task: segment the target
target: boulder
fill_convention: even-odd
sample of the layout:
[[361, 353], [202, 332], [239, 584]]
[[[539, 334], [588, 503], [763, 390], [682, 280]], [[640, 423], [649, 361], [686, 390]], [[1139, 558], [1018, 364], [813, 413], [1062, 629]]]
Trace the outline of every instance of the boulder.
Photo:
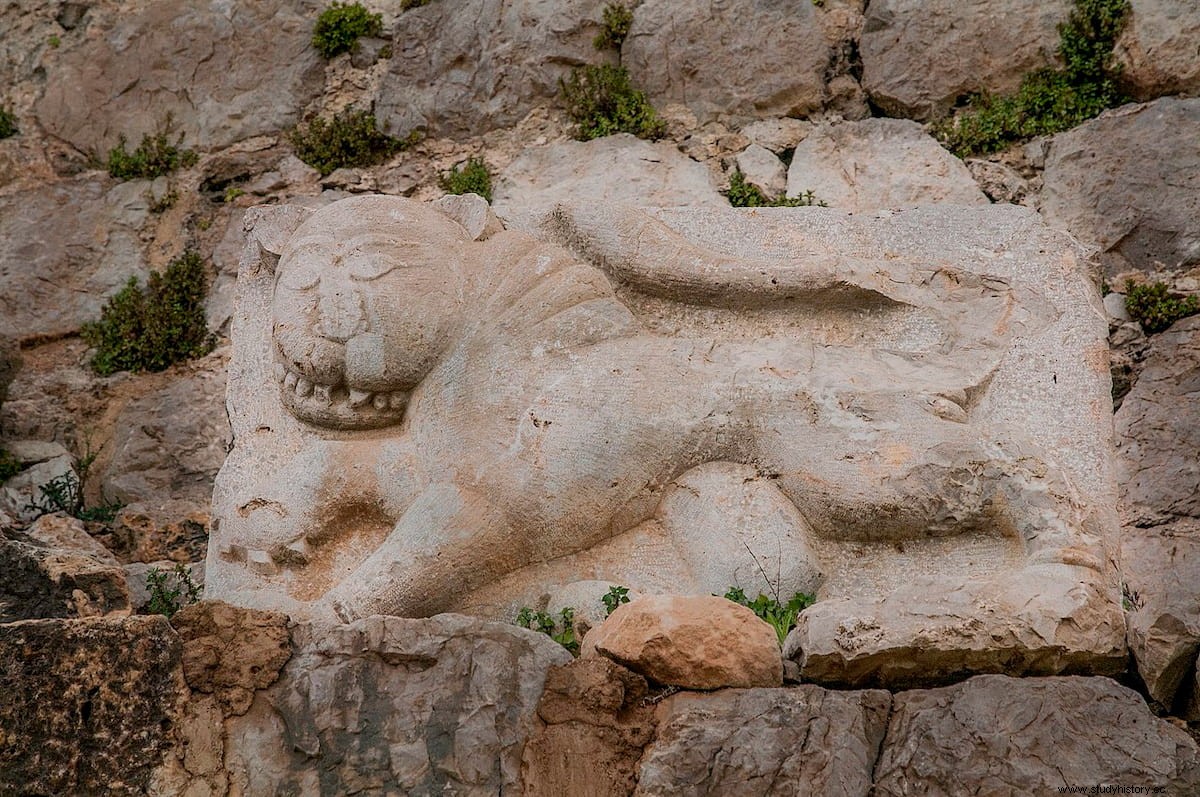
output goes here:
[[826, 74], [835, 52], [825, 36], [822, 13], [811, 3], [747, 0], [732, 0], [718, 4], [681, 3], [670, 0], [646, 0], [636, 7], [631, 28], [621, 50], [621, 64], [628, 68], [633, 85], [645, 91], [656, 106], [678, 101], [687, 105], [701, 122], [723, 115], [744, 116], [805, 116], [822, 108], [827, 99]]
[[1194, 794], [1200, 791], [1200, 753], [1189, 733], [1153, 715], [1137, 693], [1106, 678], [1065, 677], [1030, 679], [985, 674], [947, 688], [896, 693], [886, 737], [876, 769], [873, 795], [881, 797], [918, 794], [943, 797], [965, 794], [1027, 795], [1061, 792], [1064, 787], [1091, 787], [1095, 784], [1121, 784], [1169, 794]]
[[736, 687], [780, 686], [782, 682], [782, 663], [776, 632], [747, 608], [717, 596], [688, 596], [654, 595], [644, 596], [621, 606], [587, 637], [587, 643], [599, 653], [659, 684], [702, 690]]
[[145, 134], [154, 132], [169, 115], [186, 146], [216, 149], [259, 134], [279, 132], [296, 124], [304, 107], [320, 94], [325, 65], [311, 44], [313, 22], [324, 6], [317, 0], [262, 0], [201, 4], [181, 0], [167, 0], [109, 17], [111, 23], [93, 25], [80, 45], [56, 51], [48, 59], [46, 88], [36, 107], [37, 117], [46, 130], [81, 149], [105, 153], [124, 135], [132, 149]]
[[777, 155], [781, 155], [787, 151], [792, 150], [814, 129], [813, 123], [808, 121], [784, 117], [780, 118], [758, 120], [744, 126], [740, 132], [751, 142], [767, 149]]
[[47, 489], [67, 502], [71, 500], [71, 492], [78, 489], [78, 479], [70, 452], [57, 443], [34, 440], [13, 440], [4, 444], [5, 449], [22, 469], [0, 485], [0, 509], [19, 521], [31, 522], [44, 512], [70, 508], [57, 506], [46, 494]]
[[154, 772], [175, 745], [175, 727], [188, 691], [181, 671], [181, 644], [165, 618], [156, 616], [118, 619], [44, 620], [0, 624], [0, 748], [0, 794], [85, 794], [142, 795], [149, 792]]
[[786, 689], [737, 689], [708, 694], [676, 694], [660, 706], [658, 734], [642, 760], [636, 793], [640, 797], [701, 797], [705, 795], [866, 795], [871, 791], [873, 767], [887, 726], [892, 697], [883, 690], [836, 692], [809, 685]]
[[787, 194], [795, 197], [812, 190], [815, 199], [834, 207], [854, 211], [904, 208], [941, 203], [984, 206], [988, 201], [964, 164], [941, 146], [916, 123], [907, 120], [877, 118], [818, 127], [797, 146], [788, 173]]
[[742, 173], [747, 183], [760, 189], [768, 198], [779, 197], [786, 189], [786, 168], [781, 160], [771, 151], [757, 144], [753, 144], [736, 156], [735, 162], [738, 171]]
[[1025, 73], [1054, 64], [1059, 40], [1057, 26], [1067, 19], [1073, 4], [1068, 0], [873, 0], [869, 5], [859, 46], [863, 71], [862, 84], [872, 102], [890, 115], [925, 121], [941, 117], [963, 97], [980, 91], [1005, 92], [1016, 89]]
[[226, 763], [232, 790], [249, 794], [303, 793], [316, 789], [333, 793], [392, 790], [405, 794], [508, 794], [518, 792], [522, 749], [536, 722], [536, 708], [550, 667], [572, 661], [569, 653], [545, 636], [509, 625], [492, 624], [458, 615], [441, 615], [425, 620], [377, 616], [346, 625], [303, 623], [292, 628], [294, 654], [273, 685], [258, 693], [246, 714], [226, 721]]
[[1169, 0], [1131, 0], [1132, 14], [1115, 47], [1116, 59], [1123, 69], [1121, 79], [1137, 99], [1144, 101], [1171, 94], [1195, 94], [1200, 88], [1200, 52], [1194, 44], [1200, 39], [1200, 5]]
[[1029, 182], [1014, 169], [1003, 163], [979, 159], [971, 159], [966, 161], [967, 168], [986, 196], [994, 202], [1007, 202], [1018, 204], [1031, 192]]
[[1043, 177], [1042, 212], [1052, 225], [1068, 230], [1085, 244], [1099, 249], [1099, 261], [1110, 276], [1131, 269], [1154, 271], [1160, 267], [1178, 271], [1200, 262], [1200, 149], [1194, 145], [1200, 133], [1200, 100], [1168, 97], [1143, 105], [1125, 105], [1053, 138]]
[[728, 202], [718, 193], [706, 167], [682, 154], [668, 142], [650, 143], [629, 134], [619, 134], [586, 142], [568, 141], [527, 149], [496, 177], [492, 209], [508, 228], [533, 229], [556, 204], [570, 201], [595, 203], [622, 201], [653, 207], [728, 206]]

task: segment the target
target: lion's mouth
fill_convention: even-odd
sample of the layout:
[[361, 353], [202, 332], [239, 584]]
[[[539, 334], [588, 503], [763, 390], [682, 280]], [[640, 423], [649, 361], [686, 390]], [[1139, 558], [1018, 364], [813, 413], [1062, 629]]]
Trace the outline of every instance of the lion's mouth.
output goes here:
[[409, 396], [408, 391], [365, 391], [349, 387], [343, 384], [331, 385], [318, 383], [277, 363], [276, 376], [279, 381], [281, 400], [287, 410], [301, 420], [315, 425], [343, 429], [363, 429], [383, 427], [400, 423], [403, 419]]

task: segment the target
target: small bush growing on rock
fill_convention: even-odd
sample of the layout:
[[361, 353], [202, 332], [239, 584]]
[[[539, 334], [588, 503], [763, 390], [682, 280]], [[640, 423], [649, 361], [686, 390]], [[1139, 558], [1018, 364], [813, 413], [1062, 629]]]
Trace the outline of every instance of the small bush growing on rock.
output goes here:
[[4, 107], [0, 107], [0, 139], [2, 139], [14, 136], [19, 132], [16, 123], [16, 116]]
[[21, 469], [20, 462], [11, 453], [4, 449], [0, 449], [0, 484], [19, 473]]
[[443, 175], [440, 182], [442, 187], [447, 193], [459, 195], [469, 193], [475, 193], [491, 203], [492, 195], [492, 184], [490, 172], [485, 162], [480, 158], [470, 158], [465, 164], [457, 165], [449, 172]]
[[806, 191], [795, 197], [781, 196], [775, 199], [770, 199], [756, 186], [747, 182], [741, 170], [735, 170], [731, 177], [729, 190], [723, 192], [733, 207], [798, 207], [811, 206], [828, 207], [827, 202], [816, 200], [813, 191]]
[[207, 329], [204, 310], [207, 282], [203, 261], [197, 253], [189, 251], [170, 263], [164, 273], [151, 273], [145, 290], [139, 288], [136, 277], [130, 279], [126, 286], [110, 299], [102, 311], [100, 320], [84, 325], [80, 334], [86, 342], [97, 349], [90, 365], [101, 376], [121, 371], [160, 371], [179, 361], [203, 355], [211, 349], [214, 341]]
[[375, 116], [369, 112], [348, 109], [327, 120], [315, 117], [307, 126], [295, 129], [289, 136], [299, 158], [325, 176], [342, 167], [361, 167], [376, 164], [412, 143], [413, 137], [406, 141], [395, 138], [380, 131]]
[[84, 488], [91, 466], [97, 456], [90, 452], [75, 461], [74, 466], [79, 475], [73, 472], [66, 473], [39, 486], [39, 496], [25, 507], [39, 516], [59, 512], [87, 522], [112, 523], [123, 504], [112, 502], [105, 502], [98, 506], [87, 507], [85, 503]]
[[401, 0], [400, 6], [401, 10], [407, 10], [413, 8], [421, 7], [429, 4], [433, 0]]
[[146, 574], [146, 587], [150, 597], [146, 610], [150, 614], [161, 614], [169, 619], [185, 606], [196, 602], [200, 599], [202, 588], [192, 580], [189, 569], [183, 563], [176, 563], [172, 571], [162, 571], [157, 568], [151, 568]]
[[759, 594], [757, 598], [750, 600], [741, 588], [730, 588], [724, 597], [728, 600], [750, 608], [759, 617], [775, 629], [781, 646], [783, 645], [787, 635], [795, 625], [800, 612], [815, 602], [814, 597], [803, 593], [797, 593], [784, 604], [778, 598]]
[[329, 59], [343, 53], [352, 51], [356, 46], [360, 37], [379, 36], [382, 32], [382, 15], [372, 14], [359, 3], [332, 2], [318, 17], [313, 33], [312, 44], [324, 58]]
[[574, 609], [567, 607], [562, 608], [558, 619], [544, 612], [536, 612], [526, 606], [519, 611], [515, 624], [524, 628], [545, 634], [566, 649], [574, 656], [578, 656], [580, 651], [579, 642], [574, 631]]
[[1158, 282], [1139, 285], [1130, 280], [1126, 284], [1125, 307], [1131, 318], [1140, 323], [1147, 335], [1164, 331], [1180, 319], [1200, 312], [1200, 300], [1195, 296], [1184, 297], [1171, 294], [1164, 283]]
[[623, 132], [651, 140], [661, 137], [666, 127], [642, 91], [632, 88], [626, 68], [609, 65], [587, 65], [575, 69], [568, 79], [559, 82], [569, 117], [578, 125], [576, 138], [584, 141]]
[[611, 615], [620, 604], [629, 603], [628, 588], [621, 586], [612, 586], [609, 590], [601, 599], [606, 611], [606, 617]]
[[610, 49], [620, 49], [631, 28], [633, 17], [633, 12], [621, 3], [610, 3], [604, 7], [602, 14], [602, 28], [593, 41], [594, 47], [599, 50]]
[[173, 144], [170, 138], [172, 124], [169, 116], [154, 134], [144, 135], [138, 147], [131, 152], [126, 151], [126, 138], [122, 134], [118, 140], [118, 145], [109, 151], [106, 167], [111, 176], [120, 180], [143, 179], [153, 179], [195, 164], [198, 158], [194, 151], [182, 148], [182, 133]]

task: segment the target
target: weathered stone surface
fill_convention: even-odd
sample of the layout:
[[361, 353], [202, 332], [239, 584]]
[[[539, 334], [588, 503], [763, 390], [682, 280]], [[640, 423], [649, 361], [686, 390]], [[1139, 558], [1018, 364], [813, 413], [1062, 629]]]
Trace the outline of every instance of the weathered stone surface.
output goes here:
[[182, 664], [185, 678], [191, 690], [214, 695], [226, 715], [242, 715], [249, 707], [255, 690], [266, 688], [275, 682], [292, 653], [287, 616], [281, 613], [235, 607], [219, 601], [204, 601], [183, 607], [171, 620], [182, 642]]
[[107, 296], [122, 287], [132, 275], [144, 279], [148, 270], [138, 235], [148, 216], [144, 180], [115, 184], [106, 177], [92, 175], [63, 181], [0, 197], [0, 285], [0, 335], [19, 340], [60, 335], [77, 330], [83, 322], [96, 319]]
[[805, 116], [821, 108], [826, 99], [825, 74], [833, 57], [833, 49], [826, 40], [821, 13], [814, 5], [781, 1], [732, 0], [720, 4], [704, 5], [658, 0], [645, 0], [635, 10], [632, 26], [621, 50], [621, 64], [628, 68], [633, 85], [645, 91], [654, 103], [683, 102], [703, 121], [724, 114], [748, 116]]
[[772, 152], [764, 147], [754, 144], [738, 154], [735, 161], [737, 169], [743, 174], [747, 183], [759, 188], [769, 198], [779, 197], [786, 190], [786, 168], [781, 160]]
[[1164, 98], [1145, 105], [1128, 105], [1054, 137], [1044, 172], [1043, 214], [1054, 225], [1067, 229], [1081, 241], [1100, 250], [1100, 260], [1110, 275], [1135, 268], [1154, 272], [1156, 264], [1181, 270], [1200, 261], [1200, 149], [1194, 144], [1200, 134], [1200, 99]]
[[647, 595], [620, 607], [587, 637], [588, 645], [603, 655], [659, 684], [702, 690], [730, 687], [766, 687], [782, 685], [782, 663], [776, 632], [749, 609], [717, 596]]
[[180, 663], [180, 643], [164, 617], [135, 617], [117, 620], [47, 620], [0, 624], [0, 747], [0, 792], [7, 794], [91, 794], [146, 795], [153, 772], [174, 743], [174, 728], [187, 692]]
[[421, 128], [434, 136], [465, 137], [519, 122], [536, 104], [549, 102], [559, 94], [559, 81], [568, 75], [572, 66], [595, 62], [603, 56], [592, 46], [602, 17], [603, 0], [537, 0], [515, 4], [500, 0], [469, 0], [455, 4], [433, 3], [402, 13], [394, 29], [393, 51], [375, 103], [378, 119], [397, 136]]
[[868, 6], [860, 46], [863, 69], [863, 87], [874, 102], [889, 115], [925, 120], [943, 115], [959, 98], [982, 91], [1003, 92], [1015, 89], [1027, 72], [1053, 64], [1059, 40], [1057, 25], [1067, 19], [1072, 6], [1070, 0], [903, 0], [873, 0]]
[[1135, 97], [1142, 100], [1151, 100], [1166, 94], [1195, 94], [1200, 88], [1200, 53], [1194, 44], [1200, 39], [1200, 6], [1168, 0], [1131, 0], [1132, 14], [1115, 48], [1116, 60], [1122, 67], [1122, 81], [1131, 88]]
[[202, 563], [207, 551], [209, 513], [195, 502], [168, 500], [154, 504], [134, 503], [121, 508], [108, 526], [109, 530], [103, 541], [122, 563], [170, 561]]
[[4, 511], [15, 519], [28, 522], [36, 519], [39, 514], [57, 508], [45, 498], [43, 488], [53, 484], [64, 486], [71, 481], [77, 482], [72, 456], [66, 449], [57, 443], [36, 440], [13, 440], [4, 444], [5, 449], [19, 464], [21, 470], [0, 485], [0, 511]]
[[525, 745], [522, 767], [522, 794], [526, 797], [621, 797], [632, 794], [638, 778], [638, 763], [648, 742], [653, 738], [656, 723], [654, 708], [644, 702], [648, 686], [643, 678], [605, 658], [590, 656], [550, 670], [537, 712], [542, 724]]
[[1030, 191], [1029, 182], [1010, 166], [998, 162], [976, 159], [966, 160], [967, 168], [985, 195], [994, 202], [1004, 202], [1019, 203]]
[[227, 721], [227, 765], [232, 788], [248, 794], [372, 791], [418, 794], [517, 795], [523, 745], [534, 727], [536, 706], [549, 668], [570, 662], [570, 654], [545, 636], [511, 626], [487, 623], [458, 615], [439, 615], [424, 621], [375, 616], [344, 627], [303, 623], [293, 628], [294, 654], [274, 685], [258, 694], [247, 714]]
[[959, 685], [935, 690], [896, 693], [882, 754], [875, 771], [875, 794], [885, 797], [918, 794], [943, 797], [965, 794], [1016, 795], [1052, 793], [1064, 787], [1103, 784], [1163, 788], [1166, 794], [1193, 794], [1200, 790], [1200, 755], [1189, 733], [1153, 716], [1138, 694], [1105, 678], [1016, 679], [1002, 676], [979, 676]]
[[718, 193], [706, 167], [682, 154], [669, 142], [651, 143], [628, 134], [620, 134], [586, 142], [566, 141], [529, 149], [501, 171], [495, 182], [492, 208], [509, 228], [532, 229], [557, 205], [566, 202], [601, 202], [621, 201], [661, 207], [727, 206], [728, 202]]
[[80, 148], [106, 153], [123, 133], [134, 147], [144, 134], [154, 132], [169, 113], [188, 147], [215, 148], [263, 133], [277, 132], [295, 124], [304, 106], [319, 93], [324, 72], [322, 60], [311, 45], [312, 26], [323, 5], [316, 1], [254, 0], [199, 5], [185, 0], [167, 0], [112, 17], [111, 26], [95, 27], [79, 45], [61, 50], [50, 61], [45, 92], [37, 105], [38, 118], [48, 131]]
[[838, 208], [856, 211], [902, 208], [939, 203], [982, 205], [988, 201], [964, 164], [940, 145], [916, 123], [906, 120], [877, 118], [818, 127], [797, 146], [788, 173], [787, 194], [794, 197], [811, 190], [816, 199]]
[[0, 336], [0, 405], [2, 405], [7, 395], [8, 388], [21, 364], [21, 357], [18, 349], [12, 341]]
[[864, 797], [871, 791], [873, 766], [887, 726], [891, 696], [886, 691], [836, 692], [809, 685], [786, 689], [727, 690], [709, 695], [681, 694], [670, 697], [661, 705], [658, 734], [642, 761], [636, 796], [687, 797], [718, 794], [733, 797], [832, 795]]
[[785, 151], [794, 149], [814, 128], [813, 122], [785, 117], [776, 119], [766, 119], [755, 121], [743, 127], [740, 132], [753, 144], [761, 146], [778, 155]]

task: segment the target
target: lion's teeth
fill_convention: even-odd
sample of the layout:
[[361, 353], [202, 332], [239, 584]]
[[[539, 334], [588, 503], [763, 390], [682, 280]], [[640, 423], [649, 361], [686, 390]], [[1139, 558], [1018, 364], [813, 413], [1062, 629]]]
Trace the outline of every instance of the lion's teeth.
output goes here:
[[296, 374], [289, 372], [286, 376], [283, 383], [286, 389], [294, 391], [299, 377]]
[[349, 397], [350, 405], [355, 408], [361, 407], [372, 400], [373, 396], [371, 392], [351, 388], [349, 391]]
[[388, 406], [388, 400], [386, 395], [382, 394], [377, 394], [373, 400], [373, 406], [378, 410], [385, 410]]
[[287, 373], [286, 367], [280, 362], [276, 361], [273, 365], [273, 371], [278, 381], [282, 382], [285, 380]]
[[313, 390], [313, 395], [316, 400], [327, 406], [331, 405], [332, 403], [331, 387], [326, 385], [317, 385]]
[[306, 397], [312, 394], [314, 387], [312, 382], [302, 377], [297, 382], [296, 389], [297, 394], [302, 397]]

